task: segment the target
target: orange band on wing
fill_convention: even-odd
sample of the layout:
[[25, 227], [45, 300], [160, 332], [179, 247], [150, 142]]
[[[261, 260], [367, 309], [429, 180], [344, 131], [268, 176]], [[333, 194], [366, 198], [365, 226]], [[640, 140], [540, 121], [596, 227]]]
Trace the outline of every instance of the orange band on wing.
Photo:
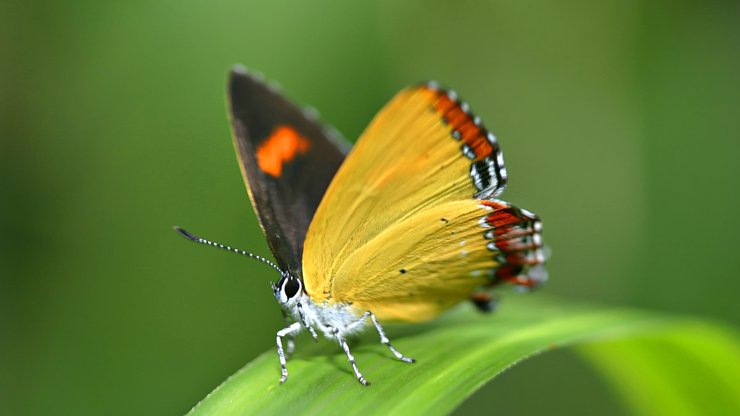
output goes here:
[[480, 125], [478, 120], [466, 109], [461, 107], [461, 104], [452, 99], [445, 91], [432, 90], [437, 96], [437, 101], [435, 105], [435, 109], [442, 117], [463, 143], [469, 146], [474, 151], [476, 160], [481, 160], [493, 153], [494, 148], [487, 135], [488, 134]]
[[473, 196], [477, 199], [489, 199], [497, 196], [502, 193], [506, 185], [507, 177], [501, 150], [494, 135], [487, 130], [482, 124], [480, 118], [474, 115], [466, 102], [462, 101], [454, 91], [442, 89], [436, 82], [430, 82], [417, 87], [424, 92], [430, 101], [430, 110], [442, 121], [450, 136], [459, 142], [462, 155], [471, 161], [470, 177], [474, 188], [477, 192]]
[[309, 140], [301, 136], [292, 128], [288, 126], [277, 126], [268, 139], [257, 148], [257, 159], [260, 169], [264, 172], [274, 177], [281, 177], [284, 163], [292, 161], [297, 155], [306, 153], [310, 146]]

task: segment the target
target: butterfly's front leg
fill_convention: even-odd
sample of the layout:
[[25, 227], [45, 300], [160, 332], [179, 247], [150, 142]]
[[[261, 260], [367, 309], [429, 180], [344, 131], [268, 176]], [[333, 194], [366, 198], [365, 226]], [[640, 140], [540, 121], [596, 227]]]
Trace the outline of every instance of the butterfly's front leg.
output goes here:
[[393, 347], [386, 335], [382, 327], [375, 316], [375, 315], [368, 311], [364, 314], [370, 316], [377, 330], [380, 337], [380, 342], [387, 346], [394, 355], [398, 359], [407, 363], [414, 363], [415, 359], [405, 356]]
[[303, 305], [299, 302], [297, 304], [297, 309], [301, 322], [306, 329], [308, 330], [315, 342], [316, 341], [318, 340], [318, 336], [315, 330], [312, 326], [310, 326], [306, 318], [306, 317], [305, 313], [303, 309]]
[[286, 357], [284, 352], [282, 343], [282, 339], [287, 336], [291, 337], [298, 333], [302, 328], [300, 323], [296, 322], [287, 327], [282, 329], [277, 332], [276, 341], [277, 347], [277, 351], [279, 359], [281, 366], [281, 374], [280, 383], [283, 384], [287, 379], [288, 374], [286, 364]]

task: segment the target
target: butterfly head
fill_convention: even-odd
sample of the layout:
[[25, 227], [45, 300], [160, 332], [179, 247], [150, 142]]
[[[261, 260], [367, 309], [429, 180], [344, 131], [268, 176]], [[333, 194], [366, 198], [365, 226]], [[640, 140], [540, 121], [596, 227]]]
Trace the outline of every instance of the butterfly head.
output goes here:
[[290, 305], [298, 300], [303, 290], [303, 286], [301, 279], [289, 273], [283, 273], [281, 279], [277, 282], [273, 284], [273, 292], [277, 300], [281, 305], [286, 306]]

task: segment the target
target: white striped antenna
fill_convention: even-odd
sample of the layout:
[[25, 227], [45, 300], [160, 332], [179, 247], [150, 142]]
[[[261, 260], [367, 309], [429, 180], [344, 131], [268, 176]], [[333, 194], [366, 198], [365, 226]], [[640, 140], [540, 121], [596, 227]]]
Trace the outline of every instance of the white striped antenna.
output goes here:
[[275, 264], [269, 260], [261, 256], [236, 248], [228, 246], [199, 237], [178, 226], [174, 226], [173, 229], [184, 237], [194, 242], [218, 248], [254, 259], [268, 265], [278, 271], [282, 275], [286, 273]]

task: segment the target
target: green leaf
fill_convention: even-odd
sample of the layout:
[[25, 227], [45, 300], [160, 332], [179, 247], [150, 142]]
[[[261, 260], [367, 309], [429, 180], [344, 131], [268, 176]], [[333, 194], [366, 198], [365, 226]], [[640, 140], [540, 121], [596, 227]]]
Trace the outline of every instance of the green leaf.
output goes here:
[[661, 414], [677, 416], [684, 415], [709, 415], [740, 414], [740, 350], [737, 338], [732, 335], [730, 330], [698, 321], [687, 321], [668, 326], [655, 333], [644, 334], [628, 339], [622, 339], [583, 345], [576, 348], [606, 375], [607, 379], [624, 398], [636, 414], [653, 415]]
[[[414, 365], [395, 360], [370, 329], [351, 347], [358, 365], [372, 385], [365, 388], [356, 381], [345, 356], [336, 344], [323, 340], [314, 346], [306, 336], [296, 341], [297, 354], [288, 361], [289, 379], [285, 385], [278, 384], [279, 364], [274, 350], [265, 352], [224, 382], [193, 409], [190, 415], [273, 414], [447, 414], [484, 384], [506, 369], [529, 356], [555, 348], [578, 344], [593, 343], [578, 350], [605, 372], [626, 398], [627, 404], [644, 413], [665, 413], [665, 409], [702, 409], [701, 400], [715, 400], [725, 411], [737, 409], [738, 386], [737, 337], [705, 324], [643, 311], [579, 305], [548, 301], [537, 295], [528, 298], [510, 296], [496, 314], [484, 315], [464, 306], [430, 323], [387, 328], [391, 340], [400, 351], [418, 360]], [[653, 402], [649, 399], [655, 380], [672, 378], [659, 385], [660, 393]], [[701, 388], [705, 378], [712, 378], [711, 392]], [[674, 377], [681, 371], [687, 371], [678, 382]], [[680, 397], [693, 387], [696, 394]], [[670, 354], [661, 354], [670, 345]]]

